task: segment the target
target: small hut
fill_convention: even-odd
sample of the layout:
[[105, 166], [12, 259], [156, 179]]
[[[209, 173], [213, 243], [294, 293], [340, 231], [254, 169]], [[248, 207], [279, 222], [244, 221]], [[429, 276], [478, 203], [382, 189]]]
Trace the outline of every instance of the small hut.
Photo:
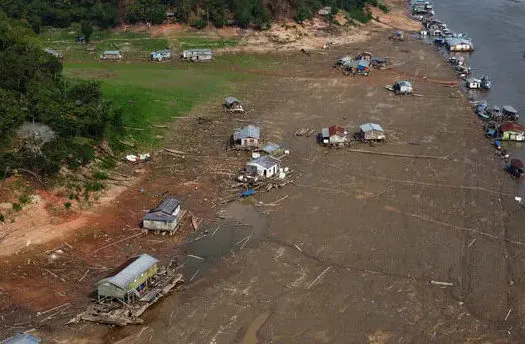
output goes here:
[[114, 51], [107, 50], [109, 51], [104, 51], [102, 55], [100, 57], [101, 60], [121, 60], [123, 57], [120, 51], [118, 50], [112, 50]]
[[167, 231], [172, 235], [177, 229], [182, 215], [180, 203], [174, 196], [168, 196], [161, 201], [156, 208], [153, 209], [146, 213], [143, 219], [143, 228], [147, 230], [153, 230], [157, 232], [163, 231]]
[[334, 125], [330, 127], [322, 129], [321, 134], [322, 143], [326, 145], [345, 145], [348, 141], [348, 135], [347, 137], [348, 132], [341, 126]]
[[405, 39], [405, 35], [403, 31], [400, 31], [398, 30], [391, 33], [390, 39], [396, 41], [404, 41]]
[[248, 125], [248, 126], [235, 130], [232, 136], [233, 142], [233, 146], [237, 148], [249, 149], [253, 149], [259, 147], [260, 139], [260, 128], [253, 125]]
[[524, 172], [524, 166], [523, 162], [519, 159], [511, 159], [509, 164], [505, 168], [508, 173], [515, 177], [519, 178]]
[[246, 171], [249, 175], [253, 175], [267, 178], [271, 177], [277, 174], [279, 170], [280, 164], [280, 160], [270, 156], [262, 156], [252, 160], [246, 164]]
[[413, 92], [413, 88], [412, 84], [408, 81], [397, 81], [393, 86], [393, 91], [397, 94], [406, 94], [404, 95], [412, 94]]
[[364, 141], [384, 141], [386, 138], [383, 128], [378, 124], [372, 123], [367, 123], [360, 126], [359, 138]]
[[243, 107], [241, 103], [237, 98], [231, 96], [224, 99], [224, 106], [227, 111], [233, 113], [244, 113], [244, 111]]
[[132, 258], [119, 268], [115, 274], [101, 280], [97, 284], [97, 294], [99, 299], [102, 298], [118, 299], [123, 302], [128, 301], [132, 301], [139, 297], [147, 290], [150, 280], [158, 272], [157, 259], [147, 254], [142, 255]]
[[213, 53], [211, 49], [191, 49], [183, 51], [183, 52], [181, 57], [186, 60], [188, 61], [195, 62], [209, 62], [213, 60]]
[[508, 105], [504, 105], [502, 109], [502, 114], [505, 120], [517, 121], [519, 119], [519, 115], [517, 110], [512, 106]]
[[149, 57], [151, 61], [156, 61], [160, 62], [164, 60], [172, 58], [171, 57], [171, 50], [167, 49], [163, 50], [162, 50], [151, 52]]

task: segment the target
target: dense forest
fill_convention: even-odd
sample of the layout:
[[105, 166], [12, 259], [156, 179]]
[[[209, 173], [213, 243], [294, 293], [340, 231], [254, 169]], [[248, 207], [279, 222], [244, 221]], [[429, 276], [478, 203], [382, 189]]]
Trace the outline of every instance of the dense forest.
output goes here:
[[67, 27], [76, 22], [86, 22], [104, 29], [120, 23], [127, 23], [148, 22], [154, 24], [164, 23], [168, 15], [177, 21], [187, 23], [196, 27], [203, 27], [210, 24], [220, 27], [230, 23], [243, 27], [251, 25], [261, 28], [268, 26], [272, 20], [283, 18], [294, 18], [299, 21], [310, 18], [321, 6], [331, 6], [334, 11], [341, 9], [354, 13], [359, 20], [366, 3], [377, 5], [377, 0], [227, 0], [0, 0], [0, 8], [10, 17], [28, 22], [35, 32], [39, 32], [41, 26]]
[[18, 20], [10, 19], [0, 11], [0, 92], [0, 173], [0, 179], [20, 168], [43, 174], [51, 174], [57, 172], [62, 165], [74, 167], [87, 163], [94, 158], [94, 148], [106, 135], [120, 128], [121, 114], [103, 100], [99, 84], [92, 81], [81, 81], [66, 79], [62, 74], [62, 64], [52, 55], [45, 52], [40, 45], [40, 41], [28, 24]]

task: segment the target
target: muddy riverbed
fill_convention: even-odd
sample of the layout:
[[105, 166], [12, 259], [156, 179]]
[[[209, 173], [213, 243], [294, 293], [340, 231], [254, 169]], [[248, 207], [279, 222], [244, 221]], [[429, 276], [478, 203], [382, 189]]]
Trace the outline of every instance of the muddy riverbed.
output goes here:
[[[388, 41], [388, 31], [376, 30], [367, 41], [308, 55], [298, 54], [281, 55], [278, 67], [253, 71], [261, 77], [240, 87], [238, 97], [244, 100], [249, 111], [244, 118], [262, 126], [263, 139], [282, 143], [292, 151], [282, 162], [302, 176], [284, 188], [259, 193], [247, 200], [225, 206], [217, 202], [200, 212], [208, 224], [189, 237], [186, 244], [172, 246], [186, 270], [186, 286], [145, 313], [145, 324], [117, 330], [86, 324], [70, 328], [50, 327], [39, 332], [48, 341], [84, 343], [380, 343], [491, 343], [520, 342], [524, 325], [523, 285], [524, 241], [522, 230], [524, 211], [514, 200], [518, 185], [499, 168], [499, 161], [460, 90], [445, 84], [455, 79], [452, 69], [432, 47], [415, 40], [399, 43]], [[337, 123], [353, 131], [364, 122], [379, 122], [387, 132], [389, 143], [373, 146], [364, 145], [351, 148], [395, 155], [382, 155], [319, 147], [313, 137], [295, 137], [297, 128], [317, 128]], [[211, 103], [197, 110], [215, 116], [209, 130], [215, 135], [203, 144], [200, 161], [186, 162], [188, 171], [197, 177], [199, 164], [212, 158], [216, 166], [241, 164], [244, 156], [225, 151], [221, 143], [229, 131], [243, 123], [220, 114]], [[343, 53], [357, 54], [365, 50], [392, 58], [393, 69], [373, 72], [370, 77], [346, 77], [331, 65]], [[146, 181], [147, 189], [187, 193], [191, 191], [171, 184], [170, 163], [161, 162]], [[199, 187], [216, 192], [194, 191], [186, 206], [202, 207], [221, 197], [216, 185], [232, 183], [214, 178], [199, 180]], [[401, 78], [412, 80], [419, 97], [395, 96], [383, 87]], [[191, 133], [192, 126], [176, 128], [175, 134]], [[452, 284], [446, 288], [431, 284], [432, 280]], [[159, 251], [168, 254], [171, 245], [161, 244]], [[418, 155], [415, 159], [399, 155]]]

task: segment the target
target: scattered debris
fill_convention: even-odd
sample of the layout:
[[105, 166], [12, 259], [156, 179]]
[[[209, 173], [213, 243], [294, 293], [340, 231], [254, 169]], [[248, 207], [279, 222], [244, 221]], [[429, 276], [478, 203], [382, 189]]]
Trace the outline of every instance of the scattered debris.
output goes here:
[[454, 286], [454, 283], [448, 282], [444, 282], [432, 280], [429, 282], [433, 285], [435, 285], [445, 287], [450, 287]]

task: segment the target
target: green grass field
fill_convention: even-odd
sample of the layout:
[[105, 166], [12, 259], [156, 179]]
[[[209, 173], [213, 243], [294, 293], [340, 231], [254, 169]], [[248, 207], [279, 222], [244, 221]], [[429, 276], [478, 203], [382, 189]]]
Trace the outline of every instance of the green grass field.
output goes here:
[[[220, 106], [224, 97], [234, 94], [242, 82], [259, 77], [245, 70], [252, 68], [265, 68], [272, 65], [272, 58], [265, 56], [220, 56], [214, 63], [197, 64], [178, 62], [162, 64], [146, 62], [126, 63], [98, 63], [94, 62], [84, 63], [66, 63], [64, 69], [67, 76], [78, 78], [96, 79], [102, 81], [103, 95], [123, 110], [123, 123], [126, 129], [117, 136], [114, 132], [110, 137], [113, 141], [124, 140], [138, 143], [141, 148], [153, 147], [161, 142], [163, 138], [155, 138], [159, 135], [166, 137], [166, 129], [151, 128], [152, 124], [161, 124], [171, 121], [173, 117], [184, 115], [193, 109], [196, 104], [207, 102]], [[232, 72], [232, 65], [236, 66], [236, 70]]]

